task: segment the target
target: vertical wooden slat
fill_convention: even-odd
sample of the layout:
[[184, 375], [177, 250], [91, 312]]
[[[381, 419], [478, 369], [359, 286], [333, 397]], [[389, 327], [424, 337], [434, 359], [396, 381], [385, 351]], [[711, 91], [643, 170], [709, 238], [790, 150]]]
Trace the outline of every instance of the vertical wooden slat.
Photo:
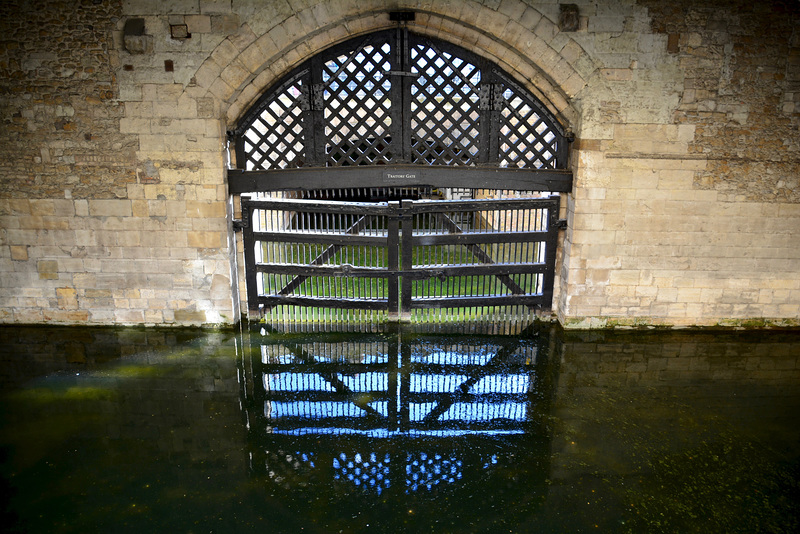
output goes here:
[[545, 261], [546, 269], [544, 275], [542, 292], [544, 302], [548, 303], [552, 302], [555, 273], [556, 252], [558, 235], [557, 224], [559, 216], [560, 198], [557, 194], [548, 198], [551, 202], [548, 212], [548, 220], [547, 222], [548, 236], [545, 243]]
[[243, 198], [241, 202], [244, 225], [243, 232], [243, 238], [245, 269], [246, 289], [248, 297], [248, 316], [250, 320], [256, 320], [259, 314], [257, 281], [256, 280], [257, 272], [255, 266], [255, 247], [257, 246], [253, 234], [253, 215], [254, 209], [248, 201], [248, 199]]
[[387, 257], [387, 269], [390, 273], [387, 278], [388, 304], [388, 312], [390, 317], [396, 317], [399, 309], [398, 291], [399, 287], [399, 277], [398, 273], [400, 269], [399, 255], [400, 247], [400, 209], [401, 207], [399, 202], [390, 202], [391, 213], [388, 218], [387, 223], [388, 236], [386, 253]]
[[[405, 273], [410, 273], [413, 269], [413, 219], [410, 210], [413, 205], [413, 201], [408, 200], [404, 200], [400, 202], [401, 214], [401, 241], [400, 245], [401, 263], [401, 270]], [[405, 315], [409, 314], [411, 309], [412, 291], [412, 280], [410, 276], [403, 276], [401, 282], [400, 299], [401, 313]]]

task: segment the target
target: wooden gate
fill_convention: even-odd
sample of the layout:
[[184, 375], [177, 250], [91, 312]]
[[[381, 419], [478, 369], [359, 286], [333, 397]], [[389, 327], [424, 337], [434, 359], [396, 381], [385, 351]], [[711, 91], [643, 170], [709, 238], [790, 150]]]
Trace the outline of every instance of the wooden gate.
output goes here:
[[356, 37], [319, 52], [291, 70], [268, 89], [228, 132], [233, 166], [228, 172], [228, 192], [241, 195], [249, 317], [311, 321], [328, 319], [377, 321], [394, 316], [429, 319], [445, 310], [454, 319], [494, 318], [498, 309], [525, 311], [551, 307], [558, 227], [558, 197], [546, 195], [572, 190], [572, 175], [567, 166], [571, 133], [529, 88], [483, 56], [445, 41], [415, 33], [400, 21], [396, 28]]
[[[468, 318], [477, 308], [550, 308], [552, 298], [558, 230], [559, 196], [542, 198], [469, 200], [456, 201], [414, 200], [369, 203], [286, 199], [242, 198], [244, 257], [250, 319], [268, 316], [280, 320], [313, 321], [334, 317], [356, 319], [424, 318], [434, 310], [458, 310]], [[341, 310], [361, 310], [353, 316], [342, 317]]]

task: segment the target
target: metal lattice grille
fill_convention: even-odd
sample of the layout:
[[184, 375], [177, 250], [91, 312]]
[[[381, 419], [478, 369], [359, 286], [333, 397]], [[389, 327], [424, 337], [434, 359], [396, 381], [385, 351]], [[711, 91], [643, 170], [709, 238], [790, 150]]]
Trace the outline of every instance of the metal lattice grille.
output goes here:
[[306, 88], [301, 81], [297, 81], [277, 93], [256, 116], [242, 137], [242, 146], [247, 170], [297, 167], [302, 166], [305, 158], [306, 146], [304, 134], [304, 117], [302, 109]]
[[509, 87], [504, 87], [502, 92], [500, 128], [500, 166], [504, 167], [537, 168], [556, 168], [559, 138], [534, 106], [522, 96]]
[[412, 72], [417, 74], [411, 87], [412, 162], [419, 163], [450, 165], [475, 164], [479, 153], [479, 109], [481, 72], [477, 66], [463, 59], [424, 44], [418, 44], [411, 49]]
[[445, 42], [402, 31], [391, 30], [373, 34], [343, 43], [316, 56], [300, 66], [261, 98], [231, 134], [236, 144], [237, 167], [249, 170], [275, 170], [304, 166], [328, 167], [366, 165], [409, 164], [452, 166], [492, 165], [499, 167], [534, 169], [565, 169], [567, 153], [564, 133], [552, 114], [528, 91], [517, 85], [494, 64], [468, 51]]
[[392, 120], [390, 114], [392, 103], [389, 93], [391, 89], [391, 79], [384, 74], [390, 70], [389, 57], [391, 50], [389, 42], [378, 46], [367, 46], [358, 48], [350, 54], [344, 54], [324, 63], [322, 74], [324, 89], [323, 94], [327, 165], [359, 165], [391, 162], [393, 158], [392, 141], [389, 131]]

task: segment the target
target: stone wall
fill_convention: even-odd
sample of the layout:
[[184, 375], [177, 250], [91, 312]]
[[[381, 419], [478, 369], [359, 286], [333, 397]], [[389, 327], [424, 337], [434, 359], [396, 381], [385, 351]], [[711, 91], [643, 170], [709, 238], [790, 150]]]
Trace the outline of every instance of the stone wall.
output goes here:
[[599, 71], [606, 81], [589, 84], [583, 121], [575, 164], [578, 179], [570, 207], [570, 232], [562, 278], [566, 284], [559, 313], [567, 326], [596, 326], [648, 324], [683, 325], [707, 324], [744, 325], [797, 324], [799, 292], [800, 166], [800, 104], [800, 37], [796, 2], [658, 2], [640, 1], [636, 7], [647, 7], [646, 17], [620, 16], [606, 20], [607, 31], [590, 36], [585, 45], [604, 67]]
[[[0, 71], [2, 78], [2, 117], [5, 127], [0, 136], [0, 268], [2, 272], [0, 321], [22, 323], [158, 324], [204, 324], [229, 323], [237, 320], [231, 298], [231, 265], [228, 249], [227, 196], [223, 178], [224, 148], [221, 123], [209, 101], [187, 99], [181, 74], [189, 73], [187, 66], [171, 73], [154, 54], [182, 46], [176, 39], [151, 45], [150, 53], [133, 54], [125, 50], [122, 28], [129, 17], [121, 1], [78, 2], [3, 2]], [[167, 18], [151, 17], [148, 32], [167, 24]], [[219, 28], [217, 43], [230, 28]], [[178, 50], [181, 59], [189, 55]]]
[[[436, 36], [485, 55], [534, 91], [576, 136], [571, 155], [576, 187], [565, 203], [569, 225], [562, 248], [554, 313], [566, 326], [579, 327], [643, 324], [678, 325], [797, 325], [800, 320], [798, 153], [800, 149], [800, 10], [795, 2], [579, 0], [577, 29], [559, 29], [560, 3], [534, 0], [403, 0], [395, 6], [418, 12], [410, 30]], [[8, 1], [0, 5], [0, 155], [0, 321], [10, 323], [218, 324], [238, 321], [240, 306], [236, 239], [229, 222], [233, 207], [225, 187], [226, 146], [225, 133], [272, 82], [317, 51], [352, 36], [391, 27], [383, 0], [178, 1], [166, 3], [147, 0]]]

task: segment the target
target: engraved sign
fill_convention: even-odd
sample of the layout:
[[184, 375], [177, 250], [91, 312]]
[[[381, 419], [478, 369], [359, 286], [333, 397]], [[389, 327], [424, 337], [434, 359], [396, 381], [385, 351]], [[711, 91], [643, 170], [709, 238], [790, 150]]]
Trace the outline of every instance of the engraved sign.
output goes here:
[[384, 182], [388, 185], [397, 185], [416, 184], [419, 180], [419, 171], [415, 170], [387, 170], [383, 171]]

